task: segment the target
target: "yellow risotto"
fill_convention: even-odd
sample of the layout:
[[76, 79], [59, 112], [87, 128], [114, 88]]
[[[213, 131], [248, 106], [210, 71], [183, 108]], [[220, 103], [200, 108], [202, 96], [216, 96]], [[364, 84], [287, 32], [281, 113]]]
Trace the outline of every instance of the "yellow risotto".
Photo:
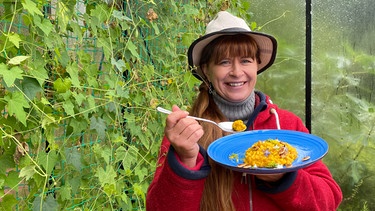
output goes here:
[[246, 126], [243, 122], [242, 120], [237, 120], [233, 122], [232, 129], [235, 131], [242, 131], [246, 130]]
[[269, 139], [264, 141], [259, 141], [255, 143], [249, 148], [246, 151], [244, 160], [244, 164], [241, 164], [241, 167], [248, 168], [255, 168], [259, 167], [270, 168], [280, 168], [285, 166], [287, 167], [292, 165], [293, 161], [297, 158], [298, 154], [296, 149], [289, 144], [285, 142], [280, 141], [277, 139]]

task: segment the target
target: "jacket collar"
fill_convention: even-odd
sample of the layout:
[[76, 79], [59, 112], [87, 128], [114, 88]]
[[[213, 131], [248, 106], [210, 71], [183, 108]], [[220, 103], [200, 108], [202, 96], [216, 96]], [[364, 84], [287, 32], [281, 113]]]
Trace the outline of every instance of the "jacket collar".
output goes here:
[[268, 105], [266, 101], [266, 95], [263, 93], [259, 91], [255, 91], [256, 97], [255, 108], [253, 112], [250, 116], [246, 124], [247, 128], [250, 128], [252, 125], [254, 121], [260, 112], [266, 109]]

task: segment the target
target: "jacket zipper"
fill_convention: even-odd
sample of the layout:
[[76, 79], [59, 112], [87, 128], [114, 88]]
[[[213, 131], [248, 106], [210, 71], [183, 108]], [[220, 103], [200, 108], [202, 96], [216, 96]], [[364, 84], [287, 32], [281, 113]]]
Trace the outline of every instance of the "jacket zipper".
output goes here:
[[248, 180], [249, 192], [249, 203], [250, 211], [253, 211], [253, 204], [252, 191], [252, 187], [251, 176], [247, 176]]

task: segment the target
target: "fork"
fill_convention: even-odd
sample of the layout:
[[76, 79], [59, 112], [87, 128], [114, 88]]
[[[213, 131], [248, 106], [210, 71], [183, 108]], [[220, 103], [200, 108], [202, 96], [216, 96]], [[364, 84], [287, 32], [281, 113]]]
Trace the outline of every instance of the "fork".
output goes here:
[[[214, 124], [224, 131], [232, 133], [236, 133], [238, 131], [234, 131], [232, 128], [233, 122], [221, 122], [217, 123], [211, 120], [206, 119], [192, 116], [187, 116], [187, 118], [192, 118], [199, 121], [203, 121], [208, 122]], [[157, 111], [167, 114], [173, 113], [172, 112], [172, 111], [165, 109], [161, 107], [156, 107]]]

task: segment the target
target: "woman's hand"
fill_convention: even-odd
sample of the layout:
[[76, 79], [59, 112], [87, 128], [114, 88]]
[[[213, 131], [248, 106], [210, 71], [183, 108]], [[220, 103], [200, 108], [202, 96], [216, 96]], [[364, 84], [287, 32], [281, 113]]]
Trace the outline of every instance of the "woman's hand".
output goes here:
[[199, 123], [195, 120], [191, 118], [185, 118], [188, 116], [188, 112], [182, 110], [178, 107], [175, 104], [172, 108], [172, 113], [167, 116], [166, 121], [165, 134], [177, 153], [180, 159], [186, 166], [191, 168], [196, 165], [196, 161], [199, 151], [199, 146], [197, 142], [202, 136], [204, 131]]

